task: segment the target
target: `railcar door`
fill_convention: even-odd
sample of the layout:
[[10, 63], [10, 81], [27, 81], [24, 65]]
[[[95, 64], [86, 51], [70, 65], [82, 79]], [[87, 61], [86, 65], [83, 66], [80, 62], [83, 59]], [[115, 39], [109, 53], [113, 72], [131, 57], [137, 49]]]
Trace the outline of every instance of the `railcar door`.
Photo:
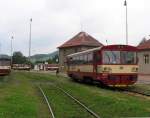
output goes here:
[[96, 52], [94, 52], [93, 57], [93, 70], [94, 78], [96, 81], [98, 74], [98, 66], [100, 59], [100, 55], [98, 51]]

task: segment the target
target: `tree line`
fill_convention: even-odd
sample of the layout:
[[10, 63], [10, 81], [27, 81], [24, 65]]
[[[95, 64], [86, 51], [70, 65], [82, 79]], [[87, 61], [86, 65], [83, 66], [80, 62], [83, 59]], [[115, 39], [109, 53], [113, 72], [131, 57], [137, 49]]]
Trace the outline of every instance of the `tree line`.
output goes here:
[[33, 63], [32, 61], [29, 61], [28, 57], [25, 56], [21, 53], [23, 52], [17, 51], [13, 53], [12, 59], [13, 61], [12, 60], [13, 64], [29, 64], [33, 65], [31, 64], [43, 63], [48, 62], [48, 64], [57, 64], [59, 62], [58, 55], [55, 55], [54, 57], [47, 59], [49, 60], [43, 61], [37, 61]]

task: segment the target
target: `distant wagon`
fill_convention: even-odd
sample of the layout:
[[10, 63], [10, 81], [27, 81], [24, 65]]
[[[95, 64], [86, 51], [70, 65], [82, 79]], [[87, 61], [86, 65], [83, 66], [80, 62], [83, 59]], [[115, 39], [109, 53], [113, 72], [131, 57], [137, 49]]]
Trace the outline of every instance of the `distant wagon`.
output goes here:
[[45, 64], [45, 70], [48, 71], [48, 70], [53, 71], [59, 69], [59, 68], [58, 64]]
[[57, 64], [37, 64], [34, 66], [34, 70], [45, 71], [54, 71], [58, 69], [59, 67], [59, 65]]
[[28, 64], [13, 64], [13, 65], [12, 69], [17, 70], [25, 70], [29, 71], [31, 68], [32, 67]]
[[11, 59], [8, 57], [6, 57], [0, 56], [0, 76], [4, 76], [9, 74], [11, 71]]
[[132, 46], [126, 45], [107, 45], [109, 46], [104, 46], [92, 49], [87, 50], [82, 52], [72, 54], [67, 57], [68, 70], [67, 72], [68, 74], [72, 79], [87, 82], [91, 82], [96, 81], [102, 84], [103, 85], [115, 87], [123, 87], [134, 84], [137, 80], [138, 71], [137, 48]]

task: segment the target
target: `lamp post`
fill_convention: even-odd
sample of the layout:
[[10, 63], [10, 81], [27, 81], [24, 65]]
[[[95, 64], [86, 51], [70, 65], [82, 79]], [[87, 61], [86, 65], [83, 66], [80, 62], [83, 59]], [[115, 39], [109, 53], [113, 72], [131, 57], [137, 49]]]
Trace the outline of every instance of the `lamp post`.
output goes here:
[[30, 20], [30, 27], [29, 40], [29, 61], [30, 63], [31, 51], [31, 34], [32, 22], [32, 17]]
[[128, 9], [127, 5], [127, 1], [126, 0], [124, 1], [124, 5], [126, 8], [126, 45], [128, 45], [128, 11], [127, 7]]
[[13, 64], [13, 41], [14, 37], [12, 35], [11, 40], [11, 68]]

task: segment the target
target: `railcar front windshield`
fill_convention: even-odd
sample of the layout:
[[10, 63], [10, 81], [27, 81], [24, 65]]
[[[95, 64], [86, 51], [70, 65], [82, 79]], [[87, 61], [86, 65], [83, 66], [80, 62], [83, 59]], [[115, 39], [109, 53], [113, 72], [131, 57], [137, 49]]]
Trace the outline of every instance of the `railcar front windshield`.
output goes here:
[[130, 51], [103, 51], [102, 55], [103, 53], [103, 64], [136, 64], [137, 61], [136, 56], [136, 52]]

